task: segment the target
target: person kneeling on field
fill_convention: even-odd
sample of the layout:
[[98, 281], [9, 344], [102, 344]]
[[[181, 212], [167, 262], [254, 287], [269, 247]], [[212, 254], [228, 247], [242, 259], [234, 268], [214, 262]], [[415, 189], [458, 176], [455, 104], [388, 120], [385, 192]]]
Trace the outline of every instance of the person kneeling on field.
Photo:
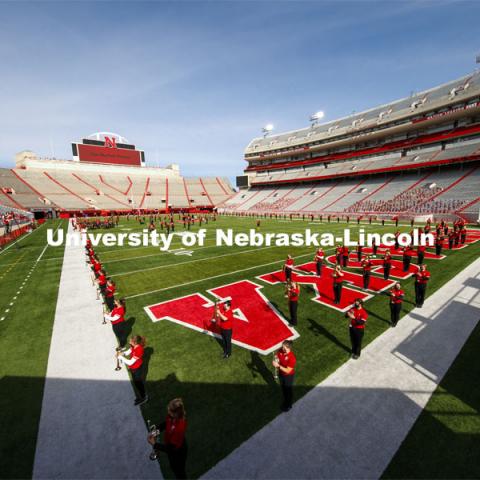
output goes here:
[[[185, 436], [187, 425], [186, 414], [183, 402], [181, 398], [177, 398], [170, 401], [168, 405], [166, 420], [158, 426], [158, 430], [156, 429], [149, 434], [147, 440], [153, 446], [153, 451], [150, 455], [150, 460], [155, 461], [161, 452], [165, 452], [168, 457], [170, 466], [174, 474], [177, 479], [187, 479], [185, 468], [188, 448]], [[160, 440], [160, 432], [164, 432], [162, 444]]]

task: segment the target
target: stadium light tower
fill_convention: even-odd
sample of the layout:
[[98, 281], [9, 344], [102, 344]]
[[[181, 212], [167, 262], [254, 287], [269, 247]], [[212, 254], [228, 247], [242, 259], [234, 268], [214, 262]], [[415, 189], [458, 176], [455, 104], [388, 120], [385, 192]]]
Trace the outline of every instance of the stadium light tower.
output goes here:
[[322, 111], [318, 111], [310, 116], [310, 120], [311, 124], [312, 127], [316, 125], [324, 116], [324, 112]]
[[266, 124], [262, 129], [262, 133], [263, 131], [264, 137], [265, 137], [274, 130], [274, 125], [272, 124]]

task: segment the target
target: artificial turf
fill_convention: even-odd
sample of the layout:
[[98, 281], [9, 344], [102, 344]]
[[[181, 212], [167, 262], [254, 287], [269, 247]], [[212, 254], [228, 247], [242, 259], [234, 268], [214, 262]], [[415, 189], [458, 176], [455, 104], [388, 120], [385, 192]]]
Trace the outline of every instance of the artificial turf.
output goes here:
[[61, 269], [63, 247], [58, 249], [46, 248], [46, 228], [66, 228], [66, 222], [57, 220], [49, 222], [21, 239], [14, 245], [0, 253], [0, 319], [0, 369], [0, 474], [1, 478], [31, 478], [32, 471], [49, 350]]
[[478, 353], [480, 349], [480, 322], [471, 334], [460, 353], [442, 380], [384, 473], [382, 477], [386, 479], [423, 479], [480, 478], [480, 389], [476, 383], [480, 376], [480, 362], [478, 362]]
[[[221, 347], [216, 339], [166, 321], [153, 323], [144, 312], [145, 306], [197, 292], [207, 295], [206, 290], [239, 280], [249, 279], [263, 286], [262, 292], [288, 319], [288, 310], [282, 285], [266, 285], [254, 277], [281, 268], [287, 253], [291, 253], [299, 264], [313, 260], [314, 247], [215, 247], [213, 231], [217, 228], [232, 228], [237, 232], [255, 228], [256, 219], [240, 217], [218, 217], [217, 222], [209, 222], [206, 246], [192, 248], [191, 256], [162, 252], [153, 247], [97, 247], [97, 252], [108, 273], [117, 282], [118, 294], [127, 297], [127, 317], [132, 333], [146, 336], [147, 389], [151, 400], [143, 409], [144, 418], [156, 421], [163, 419], [167, 402], [178, 395], [184, 399], [187, 408], [189, 453], [187, 471], [190, 477], [198, 477], [279, 414], [280, 390], [273, 377], [270, 358], [234, 345], [233, 356], [226, 362], [221, 360]], [[298, 331], [301, 337], [293, 345], [298, 361], [295, 398], [299, 398], [334, 371], [349, 358], [349, 342], [347, 322], [343, 314], [313, 302], [314, 292], [309, 286], [303, 286], [300, 299]], [[51, 315], [44, 315], [43, 331], [35, 322], [23, 335], [29, 338], [25, 345], [35, 345], [35, 349], [18, 368], [9, 367], [8, 375], [21, 375], [31, 362], [39, 365], [35, 372], [41, 379], [45, 375], [46, 361], [57, 290], [52, 289], [49, 305]], [[479, 256], [480, 246], [479, 242], [454, 252], [444, 251], [447, 259], [426, 261], [432, 277], [427, 292], [427, 297]], [[388, 298], [380, 293], [364, 304], [370, 315], [364, 342], [365, 346], [388, 328], [389, 311]], [[262, 219], [261, 232], [298, 232], [310, 227], [313, 231], [339, 233], [347, 225], [334, 223], [312, 224], [308, 221], [285, 221]], [[50, 247], [39, 264], [60, 274], [62, 249]], [[16, 311], [9, 336], [17, 336], [30, 312], [23, 308]], [[114, 232], [139, 232], [144, 228], [132, 216], [129, 220], [123, 219]], [[413, 279], [401, 282], [407, 292], [402, 315], [414, 307]], [[395, 226], [362, 225], [365, 230], [379, 233], [395, 231]], [[2, 413], [11, 410], [16, 416], [18, 409], [14, 403], [2, 402]], [[34, 396], [40, 406], [42, 390], [24, 391], [27, 398]], [[173, 475], [162, 456], [162, 469], [166, 477]], [[29, 419], [38, 426], [39, 410]], [[3, 352], [11, 350], [2, 334]], [[18, 258], [16, 253], [8, 254], [10, 265]], [[6, 465], [9, 476], [16, 476], [10, 465]], [[45, 339], [41, 346], [36, 345], [39, 334]], [[183, 247], [178, 238], [171, 249]], [[33, 443], [37, 431], [30, 428]], [[0, 269], [6, 263], [0, 254]], [[2, 447], [8, 442], [2, 433]], [[410, 227], [401, 227], [401, 231], [410, 232]], [[351, 223], [354, 233], [358, 226]], [[27, 454], [33, 456], [33, 447]], [[29, 472], [26, 466], [21, 472]]]

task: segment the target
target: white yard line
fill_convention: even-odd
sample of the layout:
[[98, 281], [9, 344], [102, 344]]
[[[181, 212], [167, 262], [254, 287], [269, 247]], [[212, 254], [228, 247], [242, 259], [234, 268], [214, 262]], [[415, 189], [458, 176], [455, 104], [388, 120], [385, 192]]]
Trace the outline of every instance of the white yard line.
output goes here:
[[[232, 275], [239, 273], [244, 272], [280, 263], [285, 259], [280, 259], [268, 263], [256, 265], [248, 268], [225, 272], [224, 273], [208, 277], [206, 277], [192, 281], [174, 285], [154, 290], [133, 295], [125, 297], [127, 299], [132, 298], [136, 298], [141, 296], [150, 295], [150, 294], [174, 289], [214, 279]], [[309, 253], [294, 256], [294, 258], [302, 258], [308, 256], [314, 257], [314, 252], [310, 251]], [[334, 250], [334, 247], [329, 249], [324, 249], [324, 253]]]
[[204, 475], [205, 479], [231, 479], [296, 478], [309, 479], [332, 478], [380, 478], [441, 380], [480, 319], [480, 296], [478, 285], [480, 278], [480, 259], [478, 259], [429, 297], [421, 310], [417, 308], [401, 319], [398, 325], [378, 337], [364, 349], [360, 360], [349, 360], [325, 380], [296, 403], [290, 412], [280, 415], [250, 438]]
[[[114, 371], [114, 350], [116, 343], [111, 327], [102, 323], [102, 307], [100, 301], [96, 300], [96, 292], [91, 282], [90, 272], [85, 262], [84, 246], [66, 246], [65, 250], [50, 348], [33, 472], [33, 479], [63, 479], [162, 478], [158, 463], [147, 460], [150, 450], [146, 440], [146, 428], [139, 408], [133, 405], [134, 393], [126, 370]], [[73, 233], [70, 223], [68, 233]]]
[[160, 269], [171, 266], [179, 266], [199, 262], [203, 261], [207, 261], [220, 258], [232, 256], [264, 250], [279, 247], [273, 246], [258, 248], [218, 255], [210, 256], [185, 262], [179, 262], [173, 263], [152, 267], [139, 269], [110, 275], [112, 277], [120, 276], [124, 276], [136, 273], [150, 271]]

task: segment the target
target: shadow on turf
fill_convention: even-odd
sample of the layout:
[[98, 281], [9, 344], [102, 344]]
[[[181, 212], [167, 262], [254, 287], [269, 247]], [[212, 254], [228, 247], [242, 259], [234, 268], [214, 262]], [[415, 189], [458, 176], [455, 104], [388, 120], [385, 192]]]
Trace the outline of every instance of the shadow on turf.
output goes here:
[[314, 320], [310, 318], [306, 319], [310, 324], [309, 329], [314, 335], [319, 336], [323, 336], [339, 347], [345, 351], [349, 353], [351, 352], [351, 348], [346, 345], [339, 340], [336, 336], [331, 333], [324, 327], [320, 324]]

